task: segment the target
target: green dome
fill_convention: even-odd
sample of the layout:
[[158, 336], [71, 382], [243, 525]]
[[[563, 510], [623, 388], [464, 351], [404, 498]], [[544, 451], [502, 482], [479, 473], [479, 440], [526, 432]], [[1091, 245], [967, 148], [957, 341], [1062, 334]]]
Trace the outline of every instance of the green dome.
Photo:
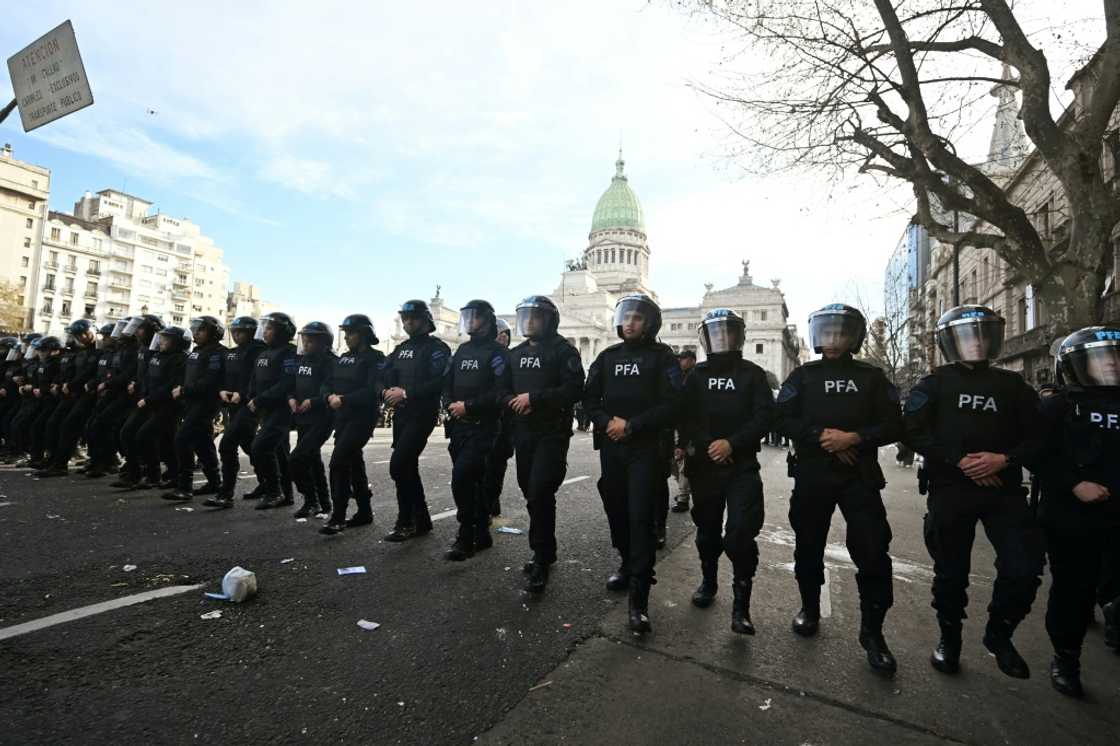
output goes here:
[[607, 189], [597, 203], [592, 220], [591, 232], [614, 229], [628, 229], [645, 233], [642, 208], [623, 171], [625, 165], [620, 151], [619, 158], [616, 162], [616, 173]]

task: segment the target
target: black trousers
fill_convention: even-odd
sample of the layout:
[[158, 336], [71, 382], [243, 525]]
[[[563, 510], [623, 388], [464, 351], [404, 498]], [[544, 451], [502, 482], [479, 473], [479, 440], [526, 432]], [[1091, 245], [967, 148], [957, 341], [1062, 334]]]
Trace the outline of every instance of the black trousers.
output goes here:
[[43, 450], [47, 453], [52, 462], [59, 446], [63, 424], [78, 401], [76, 397], [64, 396], [60, 394], [54, 410], [46, 423], [44, 434]]
[[136, 407], [134, 402], [130, 401], [131, 408], [122, 424], [119, 434], [120, 445], [125, 456], [125, 463], [122, 470], [127, 478], [137, 481], [141, 476], [141, 458], [140, 449], [137, 441], [139, 430], [149, 419], [151, 412], [147, 407], [143, 408]]
[[981, 523], [996, 554], [996, 577], [988, 610], [991, 618], [1016, 625], [1028, 614], [1040, 584], [1044, 558], [1041, 532], [1034, 521], [1022, 491], [989, 494], [975, 490], [962, 491], [952, 487], [931, 485], [924, 525], [925, 544], [934, 562], [933, 603], [939, 618], [950, 623], [958, 623], [965, 618], [972, 548], [977, 522]]
[[132, 405], [132, 401], [125, 395], [114, 396], [106, 395], [98, 398], [86, 426], [85, 436], [91, 459], [95, 463], [103, 465], [109, 463], [121, 449], [120, 444], [120, 431]]
[[14, 415], [10, 424], [9, 437], [12, 450], [20, 452], [26, 452], [30, 449], [32, 425], [42, 405], [41, 399], [30, 397], [21, 397], [19, 408]]
[[1105, 544], [1103, 548], [1102, 565], [1097, 588], [1097, 602], [1101, 607], [1114, 601], [1120, 601], [1120, 541], [1113, 541]]
[[30, 426], [29, 454], [34, 459], [41, 459], [47, 446], [48, 426], [53, 415], [59, 404], [59, 400], [54, 397], [47, 395], [42, 398], [40, 406]]
[[240, 467], [239, 450], [252, 458], [252, 445], [258, 426], [256, 415], [243, 405], [231, 405], [228, 410], [228, 420], [219, 445], [222, 477], [222, 492], [226, 495], [233, 495]]
[[652, 581], [656, 559], [656, 538], [655, 527], [659, 492], [656, 484], [663, 476], [662, 450], [656, 442], [618, 443], [609, 440], [603, 435], [599, 450], [601, 472], [598, 487], [609, 525], [612, 545], [621, 555], [625, 573], [642, 581]]
[[483, 485], [485, 500], [492, 514], [500, 508], [500, 499], [504, 486], [504, 482], [509, 460], [514, 452], [513, 435], [508, 424], [503, 424], [487, 457], [485, 473], [483, 479]]
[[[1047, 631], [1055, 650], [1079, 651], [1091, 620], [1102, 573], [1110, 559], [1108, 552], [1120, 544], [1120, 524], [1101, 515], [1099, 511], [1071, 504], [1056, 505], [1049, 504], [1043, 522], [1052, 580], [1045, 619]], [[1076, 500], [1070, 494], [1065, 500]]]
[[489, 506], [484, 495], [483, 484], [487, 454], [493, 446], [496, 434], [493, 427], [463, 423], [451, 423], [448, 428], [450, 439], [448, 448], [452, 461], [452, 491], [457, 511], [456, 517], [459, 524], [458, 539], [472, 546], [480, 534], [487, 533], [490, 519]]
[[431, 520], [418, 462], [436, 423], [435, 413], [408, 416], [401, 411], [395, 411], [392, 424], [393, 439], [389, 470], [396, 487], [398, 507], [397, 527], [431, 528]]
[[801, 475], [804, 467], [800, 465], [790, 502], [789, 521], [795, 533], [795, 573], [799, 586], [807, 593], [824, 583], [824, 556], [833, 513], [838, 506], [846, 522], [846, 545], [850, 556], [857, 569], [856, 578], [862, 608], [888, 609], [893, 603], [892, 561], [888, 551], [892, 535], [879, 489], [857, 478], [819, 478]]
[[359, 515], [370, 511], [368, 483], [364, 460], [363, 449], [372, 435], [375, 423], [369, 419], [355, 418], [357, 419], [341, 419], [335, 422], [334, 448], [329, 463], [329, 471], [332, 496], [332, 522], [344, 521], [349, 503], [352, 496], [358, 499]]
[[291, 417], [291, 413], [286, 404], [257, 412], [259, 426], [251, 446], [251, 457], [260, 486], [265, 496], [277, 496], [281, 494], [281, 459], [286, 467]]
[[[717, 561], [724, 552], [732, 562], [735, 580], [748, 580], [754, 577], [758, 564], [759, 552], [756, 539], [764, 523], [764, 511], [763, 488], [757, 462], [722, 466], [711, 462], [703, 463], [698, 462], [688, 468], [693, 500], [691, 515], [696, 527], [695, 542], [701, 562]], [[723, 521], [726, 510], [726, 527]]]
[[178, 465], [177, 482], [179, 489], [188, 492], [193, 492], [193, 481], [196, 464], [196, 457], [208, 482], [220, 483], [219, 461], [214, 441], [213, 424], [216, 413], [214, 406], [197, 407], [189, 405], [175, 433], [174, 446]]
[[566, 460], [571, 438], [570, 432], [551, 434], [520, 432], [514, 436], [516, 455], [516, 469], [518, 484], [525, 498], [530, 521], [529, 530], [529, 543], [535, 563], [554, 564], [557, 556], [556, 525], [556, 494], [565, 477], [567, 469]]
[[18, 412], [22, 403], [22, 397], [13, 394], [9, 391], [8, 396], [4, 397], [4, 401], [2, 409], [0, 409], [0, 438], [3, 442], [5, 448], [11, 449], [13, 445], [11, 432], [11, 424]]
[[295, 486], [308, 502], [319, 505], [323, 510], [330, 510], [331, 502], [326, 470], [321, 455], [321, 448], [329, 438], [334, 428], [334, 419], [332, 413], [318, 414], [313, 421], [296, 424], [297, 442], [288, 457], [289, 470]]
[[[66, 416], [62, 421], [52, 458], [52, 462], [57, 466], [65, 466], [73, 456], [79, 443], [86, 431], [87, 423], [94, 409], [96, 402], [96, 395], [92, 393], [85, 393], [78, 398], [74, 400]], [[90, 453], [91, 460], [94, 453]]]
[[136, 454], [140, 472], [151, 482], [161, 482], [161, 460], [168, 460], [170, 477], [178, 478], [178, 461], [173, 454], [168, 454], [169, 445], [173, 445], [178, 416], [177, 408], [168, 402], [153, 406], [148, 404], [144, 409], [152, 408], [150, 414], [137, 429], [131, 446]]

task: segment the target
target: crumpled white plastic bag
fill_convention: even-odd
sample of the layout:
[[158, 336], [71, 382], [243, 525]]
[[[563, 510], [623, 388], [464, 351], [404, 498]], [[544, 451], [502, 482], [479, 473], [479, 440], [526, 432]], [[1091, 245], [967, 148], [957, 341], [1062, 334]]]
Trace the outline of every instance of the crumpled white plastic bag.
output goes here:
[[254, 573], [239, 566], [235, 566], [227, 572], [222, 581], [222, 589], [225, 596], [232, 602], [239, 603], [255, 595], [257, 591], [257, 580]]

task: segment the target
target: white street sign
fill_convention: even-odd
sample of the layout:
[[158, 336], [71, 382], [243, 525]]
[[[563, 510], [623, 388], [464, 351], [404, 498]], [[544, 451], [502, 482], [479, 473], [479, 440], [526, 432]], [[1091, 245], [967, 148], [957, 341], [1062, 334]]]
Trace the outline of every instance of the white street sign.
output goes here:
[[7, 60], [12, 86], [15, 93], [24, 130], [29, 131], [93, 104], [93, 97], [79, 52], [71, 22], [67, 20]]

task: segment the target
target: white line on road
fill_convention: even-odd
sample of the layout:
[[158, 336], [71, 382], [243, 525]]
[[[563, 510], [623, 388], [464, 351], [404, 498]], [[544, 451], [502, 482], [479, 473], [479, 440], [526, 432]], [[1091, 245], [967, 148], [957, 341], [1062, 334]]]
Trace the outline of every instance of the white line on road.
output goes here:
[[145, 602], [154, 599], [176, 595], [202, 588], [203, 584], [165, 587], [74, 609], [9, 627], [0, 629], [0, 640], [8, 639], [52, 626], [73, 621], [108, 611]]
[[433, 522], [451, 517], [457, 515], [457, 509], [452, 509], [445, 511], [435, 514], [430, 518]]
[[832, 608], [831, 599], [831, 581], [829, 569], [826, 567], [824, 571], [824, 582], [822, 589], [820, 607], [820, 617], [826, 619], [831, 617]]
[[10, 501], [6, 501], [4, 502], [0, 502], [0, 507], [6, 507], [14, 505], [15, 503]]
[[586, 475], [584, 476], [574, 477], [563, 481], [561, 486], [562, 486], [582, 481], [590, 478], [591, 477]]
[[[374, 465], [382, 465], [390, 463], [390, 460], [381, 460], [373, 462]], [[418, 460], [425, 460], [429, 457], [425, 456], [420, 456]]]

